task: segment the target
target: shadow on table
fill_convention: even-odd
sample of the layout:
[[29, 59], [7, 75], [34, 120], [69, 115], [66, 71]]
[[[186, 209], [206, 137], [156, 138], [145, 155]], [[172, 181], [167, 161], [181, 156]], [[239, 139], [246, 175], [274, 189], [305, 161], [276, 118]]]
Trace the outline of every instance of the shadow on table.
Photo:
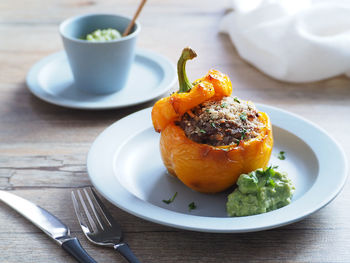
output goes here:
[[96, 122], [96, 124], [110, 120], [114, 121], [126, 116], [132, 113], [143, 109], [152, 106], [156, 100], [155, 100], [134, 106], [117, 109], [101, 110], [87, 110], [75, 109], [67, 108], [51, 104], [47, 102], [43, 101], [31, 94], [27, 88], [25, 83], [21, 83], [18, 87], [13, 93], [13, 100], [18, 103], [10, 103], [9, 106], [12, 106], [11, 111], [26, 115], [30, 113], [41, 119], [59, 121], [72, 121], [77, 120], [81, 121], [84, 120]]

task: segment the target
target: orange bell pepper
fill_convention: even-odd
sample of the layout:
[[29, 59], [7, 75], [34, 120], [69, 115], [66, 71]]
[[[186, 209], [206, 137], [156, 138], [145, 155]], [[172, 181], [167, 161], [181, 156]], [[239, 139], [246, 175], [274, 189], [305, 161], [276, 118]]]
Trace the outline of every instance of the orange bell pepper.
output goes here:
[[189, 110], [214, 96], [215, 92], [212, 84], [208, 82], [204, 81], [194, 86], [188, 93], [175, 93], [168, 97], [163, 98], [156, 102], [152, 110], [152, 117], [153, 125], [156, 131], [160, 132], [170, 123], [177, 119]]
[[231, 94], [232, 90], [232, 85], [227, 75], [215, 70], [210, 70], [206, 76], [196, 81], [194, 85], [188, 81], [185, 70], [186, 61], [195, 57], [197, 55], [189, 48], [185, 48], [178, 63], [178, 74], [180, 87], [179, 92], [171, 95], [156, 102], [152, 110], [152, 119], [154, 127], [157, 132], [161, 132], [160, 145], [161, 155], [164, 163], [170, 174], [174, 175], [179, 179], [187, 186], [196, 191], [207, 193], [213, 193], [222, 191], [235, 184], [240, 174], [249, 172], [257, 169], [266, 167], [270, 158], [273, 144], [272, 129], [268, 115], [263, 112], [259, 112], [259, 118], [263, 126], [258, 136], [249, 140], [242, 140], [238, 145], [218, 146], [197, 143], [187, 138], [182, 128], [175, 124], [175, 121], [180, 120], [181, 116], [194, 107], [208, 100], [216, 100]]
[[178, 76], [180, 88], [178, 92], [171, 95], [171, 96], [163, 98], [156, 102], [152, 110], [152, 117], [153, 125], [156, 131], [160, 132], [170, 123], [177, 119], [189, 110], [211, 98], [216, 99], [220, 98], [224, 96], [229, 96], [232, 92], [232, 87], [231, 82], [228, 76], [216, 70], [210, 70], [206, 76], [201, 79], [195, 81], [195, 86], [190, 82], [187, 77], [185, 68], [187, 59], [194, 59], [197, 55], [191, 48], [185, 48], [182, 53], [177, 65], [178, 71]]
[[213, 146], [205, 144], [199, 144], [187, 138], [183, 130], [178, 126], [173, 123], [170, 124], [162, 131], [160, 141], [160, 147], [162, 159], [170, 174], [174, 175], [190, 188], [197, 191], [207, 193], [213, 193], [222, 191], [235, 184], [240, 174], [250, 172], [259, 168], [267, 167], [269, 161], [273, 144], [271, 124], [267, 115], [263, 112], [259, 112], [259, 118], [265, 125], [258, 137], [245, 141], [241, 141], [239, 145], [221, 146]]

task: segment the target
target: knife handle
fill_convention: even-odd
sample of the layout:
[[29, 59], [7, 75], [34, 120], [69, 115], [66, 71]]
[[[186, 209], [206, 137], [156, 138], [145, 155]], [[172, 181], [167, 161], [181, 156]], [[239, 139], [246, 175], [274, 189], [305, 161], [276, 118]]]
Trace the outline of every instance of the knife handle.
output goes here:
[[92, 257], [88, 255], [88, 254], [81, 245], [79, 241], [76, 237], [69, 239], [66, 241], [62, 243], [62, 248], [67, 252], [73, 256], [79, 263], [97, 263]]
[[140, 263], [140, 262], [133, 253], [130, 248], [126, 243], [120, 243], [115, 245], [114, 244], [114, 249], [120, 253], [128, 262], [133, 263]]

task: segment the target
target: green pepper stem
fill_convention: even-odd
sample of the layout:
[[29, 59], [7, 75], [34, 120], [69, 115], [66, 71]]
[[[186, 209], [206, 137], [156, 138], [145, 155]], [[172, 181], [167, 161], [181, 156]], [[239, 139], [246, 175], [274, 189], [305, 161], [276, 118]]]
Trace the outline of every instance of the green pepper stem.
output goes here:
[[178, 77], [179, 85], [179, 89], [178, 93], [182, 93], [187, 92], [192, 89], [193, 85], [192, 84], [188, 79], [186, 72], [186, 64], [187, 60], [195, 58], [197, 55], [195, 51], [189, 47], [185, 47], [187, 48], [184, 48], [180, 57], [177, 64]]

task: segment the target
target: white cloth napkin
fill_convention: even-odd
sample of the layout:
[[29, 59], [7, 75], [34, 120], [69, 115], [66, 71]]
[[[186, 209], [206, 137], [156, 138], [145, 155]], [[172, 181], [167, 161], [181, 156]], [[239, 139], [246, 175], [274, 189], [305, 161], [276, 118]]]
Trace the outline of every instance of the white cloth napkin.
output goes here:
[[234, 11], [225, 16], [221, 25], [221, 31], [228, 33], [238, 52], [241, 57], [252, 64], [271, 77], [284, 81], [293, 82], [307, 82], [321, 80], [350, 72], [350, 0], [244, 0], [232, 0]]

